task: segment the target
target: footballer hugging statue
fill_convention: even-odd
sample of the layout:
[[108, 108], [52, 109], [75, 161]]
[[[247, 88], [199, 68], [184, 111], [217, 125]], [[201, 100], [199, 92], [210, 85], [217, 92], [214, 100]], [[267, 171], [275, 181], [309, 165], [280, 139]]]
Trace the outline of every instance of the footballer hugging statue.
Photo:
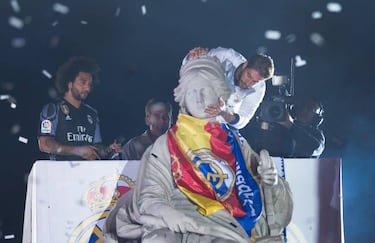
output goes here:
[[292, 196], [287, 182], [277, 174], [274, 163], [266, 150], [261, 151], [259, 155], [255, 153], [237, 131], [216, 121], [215, 117], [209, 118], [204, 111], [207, 105], [217, 103], [220, 97], [225, 101], [230, 95], [230, 89], [225, 85], [222, 66], [215, 58], [204, 57], [187, 62], [181, 69], [179, 84], [174, 92], [176, 101], [180, 107], [180, 112], [175, 125], [165, 134], [158, 138], [154, 144], [148, 148], [142, 158], [138, 173], [136, 186], [119, 200], [108, 217], [104, 229], [104, 242], [190, 242], [283, 242], [283, 230], [290, 222], [293, 207]]

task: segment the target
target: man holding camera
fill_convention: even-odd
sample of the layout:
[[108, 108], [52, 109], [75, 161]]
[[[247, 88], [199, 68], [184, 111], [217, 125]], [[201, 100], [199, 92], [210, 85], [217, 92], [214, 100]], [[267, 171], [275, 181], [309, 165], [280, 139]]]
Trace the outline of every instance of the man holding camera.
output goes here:
[[325, 145], [325, 138], [323, 132], [319, 127], [323, 121], [323, 105], [315, 98], [310, 96], [295, 99], [295, 101], [291, 109], [286, 111], [282, 121], [264, 121], [260, 116], [260, 127], [257, 128], [255, 134], [248, 136], [252, 141], [250, 144], [258, 151], [265, 149], [269, 150], [270, 156], [287, 157], [312, 158], [318, 158], [323, 152]]

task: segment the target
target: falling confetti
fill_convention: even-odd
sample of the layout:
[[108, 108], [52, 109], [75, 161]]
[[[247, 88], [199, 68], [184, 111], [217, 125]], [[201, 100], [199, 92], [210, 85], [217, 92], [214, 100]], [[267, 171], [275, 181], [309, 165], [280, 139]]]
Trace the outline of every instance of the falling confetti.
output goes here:
[[7, 94], [4, 94], [0, 95], [0, 100], [6, 100], [10, 103], [10, 107], [13, 109], [17, 108], [16, 107], [16, 99], [12, 96]]
[[118, 17], [119, 16], [121, 11], [120, 7], [117, 7], [116, 11], [115, 12], [115, 16]]
[[311, 42], [318, 46], [320, 46], [320, 47], [324, 45], [325, 41], [323, 37], [322, 38], [321, 34], [317, 33], [312, 33], [311, 32], [310, 37]]
[[147, 6], [143, 5], [141, 7], [142, 15], [146, 15], [147, 12], [146, 7]]
[[314, 13], [313, 11], [311, 15], [312, 19], [321, 19], [322, 17], [322, 13], [319, 11], [314, 11]]
[[7, 240], [11, 239], [15, 239], [15, 235], [13, 234], [9, 235], [4, 235], [4, 239]]
[[69, 13], [69, 7], [67, 7], [67, 6], [60, 3], [56, 3], [54, 4], [53, 5], [53, 9], [54, 11], [62, 14], [66, 14]]
[[51, 79], [52, 77], [52, 75], [46, 70], [42, 70], [42, 74], [48, 78]]
[[20, 7], [17, 0], [11, 0], [10, 3], [13, 10], [14, 11], [17, 13], [20, 12]]
[[9, 17], [8, 21], [10, 26], [11, 26], [18, 29], [22, 29], [24, 25], [24, 24], [23, 20], [20, 19], [16, 17], [12, 16], [10, 17]]
[[0, 100], [6, 100], [10, 103], [10, 107], [13, 109], [15, 109], [17, 105], [16, 104], [16, 99], [10, 95], [6, 94], [2, 94], [4, 95], [0, 95]]
[[84, 20], [81, 20], [80, 23], [84, 25], [88, 24], [88, 22]]
[[300, 67], [306, 65], [307, 63], [307, 61], [302, 59], [301, 56], [297, 55], [296, 57], [295, 55], [295, 65], [296, 67]]
[[295, 34], [290, 34], [286, 36], [285, 39], [287, 42], [288, 43], [292, 43], [296, 41], [297, 37]]
[[7, 94], [3, 94], [1, 95], [0, 96], [0, 100], [8, 100], [10, 97], [11, 96]]
[[58, 23], [58, 21], [55, 21], [51, 24], [54, 28]]
[[342, 11], [342, 7], [341, 4], [334, 2], [330, 2], [329, 4], [328, 2], [326, 6], [328, 11], [331, 12], [340, 12]]
[[267, 30], [265, 33], [265, 37], [266, 39], [275, 40], [279, 40], [281, 37], [281, 33], [279, 31], [275, 30]]
[[28, 143], [28, 139], [24, 137], [20, 136], [19, 135], [18, 141], [23, 143], [26, 144]]

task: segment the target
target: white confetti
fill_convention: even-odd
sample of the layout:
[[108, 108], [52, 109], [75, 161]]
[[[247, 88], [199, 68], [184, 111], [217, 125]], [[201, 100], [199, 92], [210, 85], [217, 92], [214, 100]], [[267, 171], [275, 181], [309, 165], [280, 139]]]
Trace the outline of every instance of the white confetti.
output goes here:
[[22, 29], [24, 25], [24, 24], [23, 20], [20, 19], [16, 17], [12, 16], [10, 17], [9, 17], [8, 21], [10, 26], [11, 26], [18, 29]]
[[2, 94], [4, 95], [0, 95], [0, 100], [7, 100], [10, 104], [11, 108], [15, 109], [16, 107], [16, 100], [13, 96], [6, 94]]
[[20, 7], [17, 0], [11, 0], [10, 3], [13, 10], [18, 13], [19, 11], [20, 13]]
[[11, 134], [16, 134], [20, 132], [21, 128], [22, 127], [18, 124], [16, 124], [12, 126], [10, 130]]
[[334, 2], [330, 2], [329, 4], [328, 2], [326, 6], [328, 11], [331, 12], [340, 12], [342, 11], [342, 7], [340, 3]]
[[300, 67], [306, 65], [307, 63], [307, 61], [302, 59], [301, 56], [297, 55], [296, 57], [295, 55], [295, 65], [296, 67]]
[[11, 96], [7, 94], [3, 94], [1, 95], [0, 96], [0, 100], [8, 100], [10, 97]]
[[51, 24], [54, 28], [58, 23], [58, 21], [55, 21]]
[[286, 36], [285, 39], [287, 42], [288, 43], [292, 43], [296, 41], [297, 37], [295, 34], [290, 34]]
[[313, 11], [311, 15], [312, 19], [321, 19], [322, 17], [322, 12], [318, 11], [314, 11], [314, 13]]
[[84, 25], [88, 24], [88, 22], [84, 20], [81, 20], [80, 23]]
[[281, 33], [279, 31], [275, 30], [267, 30], [265, 33], [265, 38], [268, 39], [273, 40], [277, 40], [281, 38]]
[[54, 3], [53, 6], [53, 10], [59, 13], [64, 14], [70, 13], [69, 12], [69, 7], [60, 3]]
[[48, 78], [51, 79], [52, 77], [52, 75], [46, 70], [42, 70], [42, 74]]
[[19, 135], [18, 141], [23, 143], [26, 144], [28, 143], [28, 139], [24, 137], [20, 136]]
[[9, 235], [4, 235], [4, 239], [7, 240], [16, 238], [15, 237], [15, 235], [13, 234]]
[[19, 38], [13, 38], [11, 41], [11, 46], [14, 48], [21, 48], [25, 46], [26, 45], [26, 41], [25, 38], [17, 37]]
[[310, 37], [311, 42], [318, 46], [323, 46], [325, 42], [324, 38], [320, 35], [322, 34], [316, 33], [312, 33], [311, 32]]
[[115, 12], [115, 16], [118, 17], [119, 16], [121, 11], [120, 7], [117, 7], [116, 11]]
[[146, 6], [144, 5], [141, 6], [142, 15], [146, 15], [147, 11]]

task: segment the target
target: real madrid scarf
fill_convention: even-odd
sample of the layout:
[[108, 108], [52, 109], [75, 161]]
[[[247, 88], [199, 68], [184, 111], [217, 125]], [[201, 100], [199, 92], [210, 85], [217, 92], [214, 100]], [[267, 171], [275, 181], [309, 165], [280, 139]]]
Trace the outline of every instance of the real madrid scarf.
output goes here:
[[176, 183], [180, 190], [192, 201], [198, 206], [199, 212], [203, 215], [208, 215], [224, 208], [234, 216], [250, 236], [252, 228], [262, 212], [262, 206], [260, 190], [255, 178], [249, 171], [246, 166], [236, 132], [225, 125], [217, 122], [209, 122], [184, 114], [180, 114], [176, 123], [168, 133], [168, 144], [171, 156], [172, 166], [172, 172]]

